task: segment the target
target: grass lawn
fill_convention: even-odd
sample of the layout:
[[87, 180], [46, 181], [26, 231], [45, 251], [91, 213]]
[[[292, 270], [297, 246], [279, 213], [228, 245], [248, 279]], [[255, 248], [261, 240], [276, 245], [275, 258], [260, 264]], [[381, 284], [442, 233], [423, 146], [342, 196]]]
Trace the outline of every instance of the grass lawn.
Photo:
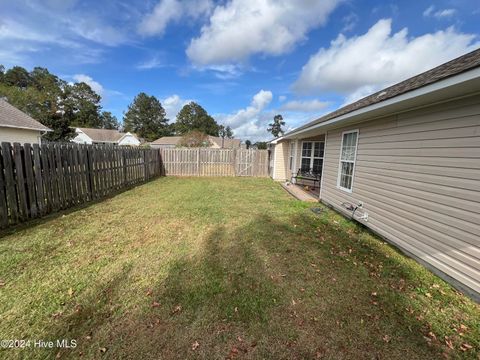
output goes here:
[[292, 199], [279, 185], [267, 179], [219, 178], [169, 178], [159, 179], [101, 202], [12, 230], [0, 236], [0, 339], [26, 339], [37, 340], [76, 339], [78, 346], [74, 349], [0, 349], [0, 358], [71, 358], [146, 359], [193, 358], [216, 359], [313, 359], [322, 358], [381, 359], [478, 358], [480, 343], [480, 307], [423, 268], [365, 230], [328, 209], [318, 216], [309, 209], [317, 204], [302, 203]]

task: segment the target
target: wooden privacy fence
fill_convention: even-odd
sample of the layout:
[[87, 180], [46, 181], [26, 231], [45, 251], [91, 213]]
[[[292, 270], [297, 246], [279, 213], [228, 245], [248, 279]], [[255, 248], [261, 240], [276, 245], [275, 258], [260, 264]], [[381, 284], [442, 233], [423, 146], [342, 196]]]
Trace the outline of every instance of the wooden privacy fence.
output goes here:
[[200, 148], [189, 149], [183, 148], [161, 148], [161, 154], [162, 160], [166, 175], [187, 176], [243, 176], [268, 177], [268, 154], [267, 150], [240, 149], [222, 149]]
[[1, 143], [0, 157], [0, 228], [58, 211], [89, 201], [99, 199], [120, 190], [148, 180], [163, 174], [159, 150], [119, 147], [108, 145], [86, 145], [55, 143], [51, 143], [39, 145]]

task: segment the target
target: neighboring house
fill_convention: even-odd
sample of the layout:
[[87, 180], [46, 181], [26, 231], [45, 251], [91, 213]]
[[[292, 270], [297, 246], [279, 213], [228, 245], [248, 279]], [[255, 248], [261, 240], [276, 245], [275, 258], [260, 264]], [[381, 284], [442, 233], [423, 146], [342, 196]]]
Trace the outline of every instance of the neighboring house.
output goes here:
[[4, 99], [0, 99], [0, 142], [21, 143], [40, 144], [42, 135], [47, 132], [51, 131], [50, 129], [15, 107], [11, 105]]
[[[241, 148], [241, 139], [232, 139], [210, 136], [207, 137], [211, 145], [208, 147], [213, 148], [227, 148], [231, 149], [236, 148]], [[173, 148], [179, 146], [180, 141], [182, 138], [182, 136], [169, 136], [165, 137], [162, 137], [150, 143], [151, 148]]]
[[419, 75], [394, 85], [324, 116], [296, 129], [273, 141], [273, 179], [282, 181], [290, 180], [300, 167], [321, 174], [319, 200], [344, 214], [351, 216], [475, 298], [480, 300], [480, 49]]
[[125, 133], [120, 132], [116, 130], [98, 129], [92, 128], [75, 128], [76, 136], [72, 140], [73, 142], [83, 144], [110, 144], [122, 146], [139, 146], [141, 143], [139, 139], [133, 134], [129, 132]]

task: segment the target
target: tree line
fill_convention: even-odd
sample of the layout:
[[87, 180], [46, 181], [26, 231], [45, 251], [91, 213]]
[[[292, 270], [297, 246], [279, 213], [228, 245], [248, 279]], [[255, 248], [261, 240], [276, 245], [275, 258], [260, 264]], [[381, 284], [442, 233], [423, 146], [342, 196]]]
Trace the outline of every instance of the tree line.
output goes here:
[[[53, 130], [45, 135], [46, 139], [52, 141], [69, 141], [74, 135], [74, 127], [80, 127], [110, 129], [116, 129], [134, 133], [139, 137], [147, 141], [152, 141], [164, 136], [179, 135], [183, 136], [192, 132], [199, 142], [202, 135], [218, 136], [224, 138], [233, 138], [234, 134], [230, 127], [221, 125], [201, 106], [194, 102], [187, 103], [177, 115], [174, 123], [167, 118], [165, 110], [159, 100], [155, 97], [142, 92], [137, 95], [124, 113], [122, 128], [119, 121], [111, 112], [102, 110], [101, 97], [86, 82], [68, 82], [49, 72], [47, 68], [37, 67], [30, 71], [17, 65], [7, 70], [0, 64], [0, 97], [4, 97], [13, 105], [28, 114], [41, 123]], [[267, 130], [276, 138], [284, 133], [282, 126], [286, 125], [281, 115], [276, 115]], [[259, 148], [266, 148], [266, 143], [260, 142], [253, 144], [247, 139], [246, 144], [247, 148], [253, 145]]]
[[[102, 110], [101, 97], [85, 82], [70, 83], [49, 72], [46, 68], [36, 67], [29, 71], [19, 66], [6, 69], [0, 64], [0, 97], [5, 97], [8, 102], [31, 116], [54, 131], [45, 134], [46, 139], [52, 141], [66, 141], [74, 137], [74, 127], [81, 127], [111, 129], [120, 129], [120, 124], [117, 118], [110, 112]], [[194, 130], [208, 135], [226, 138], [233, 138], [233, 132], [230, 127], [221, 125], [201, 106], [194, 102], [187, 103], [177, 115], [175, 122], [171, 122], [166, 116], [165, 110], [157, 98], [142, 92], [137, 95], [124, 113], [122, 131], [135, 133], [139, 137], [149, 142], [163, 136], [182, 135]]]

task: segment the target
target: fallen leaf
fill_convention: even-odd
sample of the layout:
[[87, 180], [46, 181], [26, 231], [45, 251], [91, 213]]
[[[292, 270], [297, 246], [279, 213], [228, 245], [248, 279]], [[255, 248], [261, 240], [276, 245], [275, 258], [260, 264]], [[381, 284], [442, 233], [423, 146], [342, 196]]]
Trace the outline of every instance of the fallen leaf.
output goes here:
[[387, 343], [389, 343], [391, 339], [389, 335], [384, 335], [382, 339]]
[[154, 308], [160, 307], [160, 303], [159, 303], [155, 301], [153, 301], [151, 307]]
[[71, 296], [75, 293], [74, 292], [73, 288], [69, 288], [68, 293], [69, 296]]
[[454, 348], [452, 341], [446, 336], [445, 337], [445, 342], [447, 346], [451, 349], [455, 349]]
[[428, 292], [424, 294], [426, 295], [425, 296], [429, 298], [432, 298], [432, 295]]
[[194, 352], [197, 348], [198, 348], [200, 344], [199, 345], [198, 341], [195, 341], [192, 345], [191, 347]]
[[151, 296], [153, 292], [152, 289], [148, 289], [146, 293], [146, 296]]
[[471, 345], [467, 343], [463, 343], [460, 347], [460, 348], [462, 351], [466, 351], [472, 349], [472, 346]]
[[172, 314], [175, 314], [181, 311], [182, 309], [181, 305], [176, 305], [172, 312]]
[[377, 292], [372, 292], [371, 295], [372, 296], [376, 297], [377, 296]]
[[107, 348], [103, 347], [98, 350], [102, 353], [105, 353], [107, 350]]
[[238, 349], [234, 346], [233, 346], [230, 351], [229, 358], [231, 359], [235, 357], [236, 357], [236, 356], [238, 353]]

